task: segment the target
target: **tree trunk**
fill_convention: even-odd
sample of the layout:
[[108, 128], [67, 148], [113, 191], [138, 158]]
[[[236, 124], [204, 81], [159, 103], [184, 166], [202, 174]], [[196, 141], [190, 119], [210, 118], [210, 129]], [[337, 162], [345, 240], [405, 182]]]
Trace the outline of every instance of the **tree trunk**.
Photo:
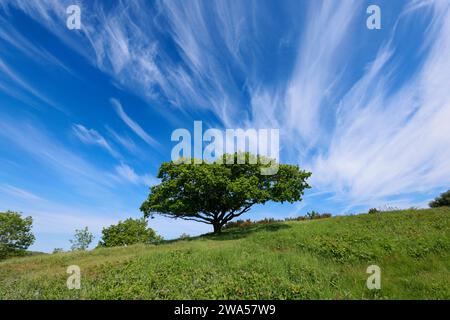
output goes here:
[[218, 234], [221, 233], [222, 225], [219, 223], [213, 223], [214, 233], [214, 234]]

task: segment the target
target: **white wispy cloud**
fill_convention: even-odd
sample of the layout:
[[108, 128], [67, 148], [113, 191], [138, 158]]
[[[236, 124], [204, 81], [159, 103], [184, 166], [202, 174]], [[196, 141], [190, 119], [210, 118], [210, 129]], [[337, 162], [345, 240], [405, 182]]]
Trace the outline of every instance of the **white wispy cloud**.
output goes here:
[[114, 188], [117, 183], [114, 175], [106, 169], [99, 168], [80, 155], [74, 152], [60, 140], [54, 137], [36, 123], [28, 121], [13, 120], [5, 116], [0, 119], [0, 136], [3, 142], [6, 141], [35, 161], [39, 161], [46, 169], [55, 174], [63, 181], [75, 188], [79, 193], [84, 194], [93, 195], [108, 192], [108, 189]]
[[115, 167], [115, 169], [118, 175], [125, 180], [132, 183], [137, 184], [143, 184], [149, 186], [154, 185], [158, 183], [158, 180], [152, 176], [148, 174], [144, 175], [138, 175], [133, 168], [123, 163], [121, 163], [121, 164]]
[[[235, 59], [229, 64], [242, 68], [246, 66], [240, 59], [240, 48], [241, 36], [246, 20], [244, 6], [237, 1], [233, 6], [220, 1], [207, 10], [201, 2], [188, 2], [162, 1], [157, 3], [157, 8], [149, 8], [147, 1], [118, 2], [107, 10], [97, 3], [82, 2], [82, 27], [80, 32], [66, 33], [63, 27], [66, 19], [65, 9], [71, 1], [4, 1], [3, 7], [6, 12], [9, 7], [20, 9], [57, 36], [62, 41], [77, 52], [93, 65], [111, 76], [117, 85], [127, 89], [152, 102], [158, 102], [161, 98], [169, 101], [171, 105], [187, 113], [195, 106], [206, 110], [211, 108], [224, 124], [231, 125], [235, 118], [246, 118], [246, 113], [237, 97], [241, 89], [227, 70], [222, 68], [225, 60], [222, 55]], [[162, 25], [157, 16], [167, 19], [170, 27], [163, 31], [170, 35], [179, 47], [182, 61], [175, 61], [161, 48], [154, 32], [161, 32]], [[227, 51], [223, 51], [219, 55], [203, 48], [218, 48], [223, 40], [226, 44]], [[220, 32], [220, 37], [212, 33], [208, 24], [215, 20], [216, 27]], [[149, 21], [148, 16], [152, 12], [156, 17]], [[170, 119], [170, 113], [162, 112]]]
[[335, 191], [339, 197], [361, 203], [366, 203], [389, 196], [430, 190], [434, 188], [447, 187], [450, 180], [450, 145], [448, 120], [450, 116], [450, 103], [447, 83], [450, 83], [450, 63], [446, 58], [450, 53], [450, 11], [449, 5], [442, 2], [436, 2], [432, 4], [433, 13], [431, 23], [427, 34], [428, 40], [424, 45], [430, 48], [422, 48], [425, 52], [424, 61], [413, 76], [399, 88], [392, 93], [390, 77], [395, 67], [392, 60], [393, 42], [381, 48], [376, 59], [361, 78], [344, 96], [336, 113], [336, 127], [330, 140], [327, 151], [320, 154], [312, 161], [313, 178], [317, 187]]
[[[0, 211], [13, 208], [13, 210], [21, 212], [26, 216], [30, 215], [34, 218], [33, 226], [34, 232], [59, 233], [71, 233], [77, 228], [87, 226], [95, 232], [99, 232], [103, 226], [107, 226], [110, 222], [114, 221], [114, 217], [108, 217], [108, 215], [104, 210], [99, 208], [88, 208], [80, 206], [67, 205], [47, 199], [22, 188], [15, 186], [4, 184], [0, 186], [0, 199], [2, 199], [2, 207]], [[8, 194], [8, 198], [4, 197], [4, 194]]]
[[108, 126], [106, 126], [106, 129], [111, 137], [116, 143], [120, 145], [129, 152], [135, 154], [139, 153], [140, 151], [137, 145], [136, 144], [128, 135], [124, 134], [120, 134]]
[[[10, 16], [14, 14], [12, 9], [20, 10], [37, 23], [45, 27], [69, 47], [88, 60], [93, 49], [88, 48], [83, 41], [79, 41], [83, 35], [87, 30], [81, 29], [81, 32], [67, 32], [66, 23], [67, 16], [66, 9], [69, 6], [75, 3], [71, 0], [47, 0], [43, 1], [35, 0], [4, 0], [0, 2], [0, 8], [5, 14]], [[80, 5], [83, 16], [83, 20], [89, 17], [88, 3], [78, 0], [75, 4]], [[39, 59], [39, 55], [34, 57], [37, 62]], [[40, 48], [35, 48], [38, 52]]]
[[[134, 184], [142, 184], [149, 185], [154, 184], [155, 179], [149, 174], [138, 176], [131, 167], [122, 163], [117, 165], [112, 172], [107, 168], [100, 168], [90, 162], [79, 154], [75, 153], [65, 146], [59, 141], [51, 136], [37, 125], [30, 122], [19, 122], [6, 118], [0, 119], [0, 136], [5, 141], [10, 141], [17, 148], [30, 155], [43, 164], [52, 172], [58, 174], [61, 179], [74, 187], [82, 194], [94, 198], [99, 194], [109, 195], [113, 194], [113, 190], [119, 185], [118, 182], [128, 182]], [[89, 142], [99, 144], [97, 137], [92, 131], [88, 131], [81, 129], [80, 134], [82, 139]]]
[[[362, 76], [349, 86], [344, 77], [353, 55], [355, 46], [351, 41], [361, 4], [349, 2], [317, 2], [311, 6], [298, 50], [297, 64], [286, 87], [270, 88], [262, 86], [253, 91], [251, 103], [254, 125], [268, 124], [281, 128], [283, 149], [290, 159], [296, 159], [305, 167], [313, 172], [312, 181], [314, 189], [330, 192], [335, 195], [330, 200], [348, 203], [349, 211], [352, 206], [391, 203], [390, 197], [398, 197], [397, 203], [413, 203], [414, 194], [447, 187], [450, 180], [450, 151], [450, 128], [447, 124], [450, 112], [449, 92], [445, 89], [450, 80], [449, 63], [446, 57], [450, 54], [449, 33], [450, 6], [444, 2], [417, 1], [406, 6], [400, 15], [389, 37], [379, 49], [373, 61], [365, 69]], [[406, 24], [415, 19], [419, 9], [430, 18], [426, 38], [417, 52], [423, 54], [423, 62], [411, 69], [417, 68], [410, 78], [394, 89], [392, 80], [396, 74], [400, 55], [396, 40], [399, 24]], [[327, 41], [323, 41], [325, 31]]]
[[0, 29], [0, 37], [3, 41], [16, 49], [27, 57], [27, 58], [37, 62], [47, 67], [52, 67], [56, 66], [61, 70], [63, 70], [72, 75], [76, 73], [63, 62], [54, 55], [45, 49], [34, 44], [9, 23], [8, 24], [8, 20], [1, 16], [0, 17], [0, 25], [2, 25], [2, 29]]
[[249, 17], [242, 2], [227, 3], [223, 1], [214, 2], [209, 6], [199, 1], [186, 2], [180, 3], [176, 1], [162, 1], [160, 5], [161, 11], [168, 19], [170, 27], [168, 31], [172, 38], [178, 46], [185, 67], [170, 68], [167, 73], [170, 86], [166, 86], [164, 90], [167, 96], [173, 97], [175, 104], [193, 105], [212, 110], [221, 121], [224, 126], [232, 127], [248, 118], [248, 114], [241, 100], [242, 87], [235, 79], [229, 70], [234, 67], [241, 72], [247, 70], [250, 77], [251, 70], [242, 59], [240, 46], [244, 35], [247, 39], [252, 39], [251, 35], [243, 34], [243, 30], [250, 32], [251, 28], [245, 22], [255, 17]]
[[[40, 90], [36, 88], [32, 85], [10, 66], [0, 57], [0, 71], [4, 74], [0, 76], [0, 86], [4, 87], [6, 93], [13, 92], [13, 96], [17, 97], [20, 100], [25, 102], [29, 99], [27, 97], [30, 95], [35, 98], [37, 98], [40, 103], [45, 105], [56, 109], [64, 113], [67, 113], [64, 109], [55, 102], [46, 96], [47, 95], [42, 94]], [[18, 87], [21, 90], [17, 90]]]
[[113, 149], [103, 136], [99, 134], [96, 130], [92, 129], [88, 129], [80, 124], [74, 124], [72, 127], [74, 132], [79, 139], [83, 142], [87, 144], [97, 145], [101, 147], [107, 151], [113, 156], [117, 158], [121, 158], [120, 157], [119, 153]]
[[26, 190], [7, 184], [4, 184], [0, 185], [0, 190], [14, 197], [18, 197], [29, 201], [43, 200], [42, 198]]
[[116, 99], [112, 98], [110, 101], [119, 117], [120, 117], [125, 124], [137, 135], [149, 145], [154, 147], [159, 145], [159, 143], [153, 138], [148, 134], [146, 132], [141, 126], [126, 114], [120, 102]]
[[[307, 16], [307, 22], [298, 47], [298, 56], [294, 72], [286, 89], [286, 108], [282, 111], [283, 129], [288, 131], [295, 142], [299, 150], [311, 147], [319, 142], [322, 135], [317, 133], [322, 132], [324, 124], [321, 120], [327, 118], [322, 116], [333, 99], [331, 93], [336, 93], [340, 81], [342, 66], [351, 44], [351, 27], [356, 27], [352, 24], [358, 12], [362, 11], [360, 3], [352, 1], [335, 2], [329, 1], [320, 2], [316, 1], [311, 4]], [[324, 41], [324, 32], [326, 32], [326, 41]]]

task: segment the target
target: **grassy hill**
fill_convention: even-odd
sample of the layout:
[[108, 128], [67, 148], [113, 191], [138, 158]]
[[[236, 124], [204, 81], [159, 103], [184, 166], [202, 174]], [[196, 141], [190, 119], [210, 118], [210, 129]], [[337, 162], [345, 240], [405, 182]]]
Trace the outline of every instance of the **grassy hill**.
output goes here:
[[[286, 222], [255, 226], [243, 229], [231, 229], [218, 236], [209, 235], [191, 239], [168, 242], [155, 246], [140, 245], [79, 252], [16, 258], [0, 262], [0, 298], [5, 299], [167, 299], [372, 299], [450, 299], [450, 209], [436, 209], [399, 211], [331, 218], [320, 220]], [[381, 290], [367, 290], [366, 285], [366, 267], [376, 263], [381, 269]], [[66, 286], [66, 267], [76, 264], [81, 268], [81, 290], [68, 290]]]

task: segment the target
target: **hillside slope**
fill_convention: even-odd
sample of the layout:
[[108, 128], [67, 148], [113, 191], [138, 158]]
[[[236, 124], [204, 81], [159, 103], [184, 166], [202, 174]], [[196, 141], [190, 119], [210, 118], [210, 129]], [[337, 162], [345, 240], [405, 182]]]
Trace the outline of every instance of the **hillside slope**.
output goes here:
[[[0, 298], [5, 299], [79, 299], [310, 299], [398, 299], [402, 298], [423, 299], [450, 299], [450, 209], [411, 210], [331, 218], [320, 220], [280, 223], [241, 229], [231, 229], [218, 236], [204, 236], [188, 240], [168, 242], [157, 246], [135, 246], [95, 250], [88, 252], [63, 253], [12, 259], [0, 263]], [[381, 290], [367, 290], [366, 285], [366, 267], [376, 263], [381, 269]], [[78, 265], [81, 269], [81, 290], [68, 290], [66, 286], [67, 277], [66, 268], [70, 265]]]

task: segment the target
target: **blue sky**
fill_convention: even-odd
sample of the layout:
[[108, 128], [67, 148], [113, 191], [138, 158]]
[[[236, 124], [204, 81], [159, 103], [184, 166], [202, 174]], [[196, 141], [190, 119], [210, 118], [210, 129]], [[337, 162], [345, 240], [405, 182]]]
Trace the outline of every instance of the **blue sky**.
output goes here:
[[[148, 193], [148, 186], [159, 181], [155, 178], [160, 162], [169, 160], [172, 147], [171, 132], [178, 128], [193, 129], [193, 120], [202, 120], [205, 128], [276, 128], [280, 130], [281, 162], [295, 163], [312, 172], [311, 186], [302, 202], [290, 205], [269, 204], [254, 208], [248, 218], [300, 216], [311, 210], [341, 214], [361, 212], [371, 207], [393, 206], [401, 208], [426, 205], [428, 201], [450, 186], [450, 5], [449, 1], [230, 1], [61, 1], [2, 0], [0, 4], [0, 210], [14, 210], [33, 216], [36, 241], [31, 249], [46, 251], [59, 247], [67, 249], [75, 229], [87, 226], [95, 233], [97, 243], [102, 228], [125, 218], [143, 216], [138, 209]], [[186, 233], [193, 235], [210, 231], [207, 225], [158, 217], [150, 221], [150, 226], [168, 239]], [[367, 6], [377, 4], [381, 10], [381, 30], [369, 30], [366, 26]], [[68, 30], [66, 8], [73, 3], [81, 7], [81, 30]]]

